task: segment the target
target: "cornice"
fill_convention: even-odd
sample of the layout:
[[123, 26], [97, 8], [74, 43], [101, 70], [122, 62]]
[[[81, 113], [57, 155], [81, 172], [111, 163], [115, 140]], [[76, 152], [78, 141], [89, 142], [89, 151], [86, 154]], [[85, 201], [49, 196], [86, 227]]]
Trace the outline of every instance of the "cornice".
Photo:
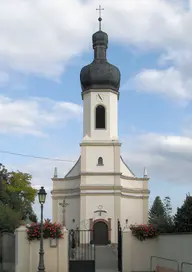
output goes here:
[[[102, 194], [96, 193], [82, 193], [75, 195], [65, 195], [65, 198], [68, 199], [76, 198], [80, 198], [80, 196], [102, 196], [100, 195], [105, 196], [118, 196], [122, 198], [131, 199], [146, 199], [146, 200], [150, 197], [148, 196], [139, 196], [135, 195], [137, 196], [131, 195], [124, 195], [120, 193], [107, 193], [107, 192]], [[52, 199], [57, 200], [62, 199], [63, 197], [62, 195], [56, 196], [58, 195], [54, 195], [53, 197], [52, 195]]]
[[106, 92], [104, 93], [109, 92], [116, 94], [118, 98], [119, 101], [119, 99], [120, 93], [111, 89], [88, 89], [90, 90], [82, 91], [81, 93], [82, 99], [83, 101], [83, 97], [86, 93], [87, 94], [91, 92], [97, 92], [95, 93], [103, 92], [101, 93]]
[[121, 173], [119, 172], [81, 172], [81, 176], [121, 176]]
[[[79, 187], [71, 189], [56, 189], [51, 191], [52, 196], [53, 195], [62, 194], [68, 194], [83, 193], [83, 191], [86, 191], [85, 193], [90, 194], [95, 192], [92, 192], [88, 193], [87, 191], [103, 191], [103, 193], [109, 193], [114, 194], [116, 190], [117, 191], [120, 191], [121, 193], [134, 194], [139, 195], [137, 194], [149, 195], [150, 193], [150, 191], [146, 189], [141, 189], [139, 188], [135, 189], [129, 188], [125, 188], [121, 186], [117, 186], [105, 185], [101, 186], [97, 185], [90, 186], [86, 185], [81, 185], [79, 189]], [[106, 191], [114, 191], [112, 192], [104, 192]]]
[[95, 176], [93, 175], [98, 176], [120, 176], [121, 179], [128, 180], [145, 181], [149, 181], [150, 178], [146, 178], [142, 177], [142, 178], [135, 177], [131, 177], [122, 175], [122, 173], [120, 172], [115, 172], [117, 173], [111, 172], [81, 172], [80, 175], [68, 177], [58, 178], [52, 178], [52, 181], [64, 181], [77, 180], [81, 178], [81, 174], [83, 176]]
[[87, 141], [80, 143], [80, 146], [121, 146], [121, 143], [119, 142], [113, 141], [115, 142], [107, 142], [107, 141], [105, 142], [101, 141], [103, 142], [96, 141], [94, 142], [92, 141], [88, 142], [90, 141]]
[[141, 177], [143, 178], [136, 177], [133, 177], [125, 176], [121, 174], [121, 179], [130, 180], [144, 181], [148, 181], [150, 179], [148, 178]]

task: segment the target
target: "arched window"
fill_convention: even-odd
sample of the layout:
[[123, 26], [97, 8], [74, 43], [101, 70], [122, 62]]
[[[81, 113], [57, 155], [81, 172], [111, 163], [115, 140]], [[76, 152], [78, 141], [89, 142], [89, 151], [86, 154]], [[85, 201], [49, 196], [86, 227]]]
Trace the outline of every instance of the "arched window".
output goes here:
[[105, 107], [101, 105], [98, 105], [96, 108], [96, 129], [105, 129], [106, 127], [106, 122], [105, 118], [106, 120], [105, 111]]
[[101, 166], [103, 165], [103, 159], [104, 158], [100, 157], [98, 159], [98, 165]]

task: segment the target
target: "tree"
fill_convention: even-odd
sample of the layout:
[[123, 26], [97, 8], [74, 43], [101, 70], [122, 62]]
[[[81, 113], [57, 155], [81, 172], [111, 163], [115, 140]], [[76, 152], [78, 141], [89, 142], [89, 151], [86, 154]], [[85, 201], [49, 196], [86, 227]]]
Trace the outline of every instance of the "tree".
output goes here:
[[186, 195], [186, 199], [184, 201], [183, 205], [179, 208], [177, 208], [177, 212], [174, 217], [174, 223], [175, 231], [178, 232], [192, 232], [192, 196], [188, 195]]
[[157, 196], [154, 201], [149, 211], [149, 222], [150, 224], [159, 225], [163, 222], [164, 222], [165, 218], [165, 215], [166, 213], [164, 205], [159, 196]]
[[159, 196], [157, 196], [154, 201], [149, 211], [149, 223], [155, 225], [159, 230], [159, 231], [164, 233], [167, 232], [172, 232], [173, 225], [172, 220], [172, 213], [171, 202], [170, 197], [165, 197], [163, 203]]
[[[33, 210], [32, 205], [34, 204], [36, 195], [38, 191], [31, 186], [31, 182], [32, 176], [26, 173], [23, 173], [19, 171], [15, 172], [8, 172], [4, 166], [0, 172], [0, 176], [2, 183], [0, 194], [0, 200], [1, 214], [3, 218], [8, 218], [7, 221], [12, 222], [12, 224], [16, 226], [13, 222], [27, 219], [28, 214], [31, 221], [37, 221], [37, 218]], [[0, 229], [4, 228], [2, 221], [0, 221]]]

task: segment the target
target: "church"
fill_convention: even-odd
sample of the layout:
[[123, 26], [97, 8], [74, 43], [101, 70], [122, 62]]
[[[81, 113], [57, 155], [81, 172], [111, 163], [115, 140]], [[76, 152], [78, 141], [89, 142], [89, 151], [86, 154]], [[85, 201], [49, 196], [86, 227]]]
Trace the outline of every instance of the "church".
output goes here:
[[108, 35], [101, 30], [101, 18], [99, 18], [100, 24], [99, 31], [93, 34], [92, 39], [94, 54], [94, 58], [92, 63], [82, 68], [80, 73], [81, 93], [83, 104], [83, 136], [80, 146], [80, 155], [76, 163], [64, 177], [58, 177], [56, 168], [54, 172], [52, 194], [52, 218], [54, 222], [63, 222], [63, 208], [62, 206], [63, 200], [66, 206], [65, 219], [64, 225], [69, 229], [94, 230], [95, 236], [95, 244], [104, 245], [112, 243], [117, 243], [117, 221], [119, 219], [123, 228], [131, 224], [143, 224], [147, 223], [148, 217], [148, 204], [149, 192], [148, 185], [149, 179], [145, 168], [143, 177], [138, 177], [132, 172], [123, 159], [121, 155], [121, 145], [118, 135], [118, 102], [120, 98], [120, 85], [121, 75], [119, 69], [115, 66], [109, 63], [107, 59]]

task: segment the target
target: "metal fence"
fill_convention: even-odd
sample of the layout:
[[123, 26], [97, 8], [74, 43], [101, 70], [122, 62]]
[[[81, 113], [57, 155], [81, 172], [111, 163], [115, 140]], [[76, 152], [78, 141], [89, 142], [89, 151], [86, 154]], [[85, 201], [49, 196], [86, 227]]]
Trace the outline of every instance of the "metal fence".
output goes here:
[[15, 270], [15, 235], [11, 233], [7, 232], [1, 232], [0, 235], [0, 272], [14, 272]]
[[191, 272], [192, 270], [192, 263], [184, 262], [182, 262], [181, 265], [181, 272]]
[[117, 223], [118, 237], [118, 246], [117, 244], [118, 248], [117, 248], [118, 250], [118, 271], [121, 272], [122, 272], [122, 230], [121, 225], [119, 219]]
[[166, 263], [166, 267], [169, 268], [170, 268], [177, 272], [180, 272], [179, 268], [180, 266], [178, 261], [172, 259], [164, 258], [156, 256], [151, 256], [150, 261], [150, 271], [156, 271], [158, 265], [159, 266], [164, 266], [165, 261]]
[[95, 272], [95, 246], [93, 243], [93, 231], [91, 230], [82, 230], [76, 229], [78, 230], [70, 230], [69, 233], [69, 272]]

